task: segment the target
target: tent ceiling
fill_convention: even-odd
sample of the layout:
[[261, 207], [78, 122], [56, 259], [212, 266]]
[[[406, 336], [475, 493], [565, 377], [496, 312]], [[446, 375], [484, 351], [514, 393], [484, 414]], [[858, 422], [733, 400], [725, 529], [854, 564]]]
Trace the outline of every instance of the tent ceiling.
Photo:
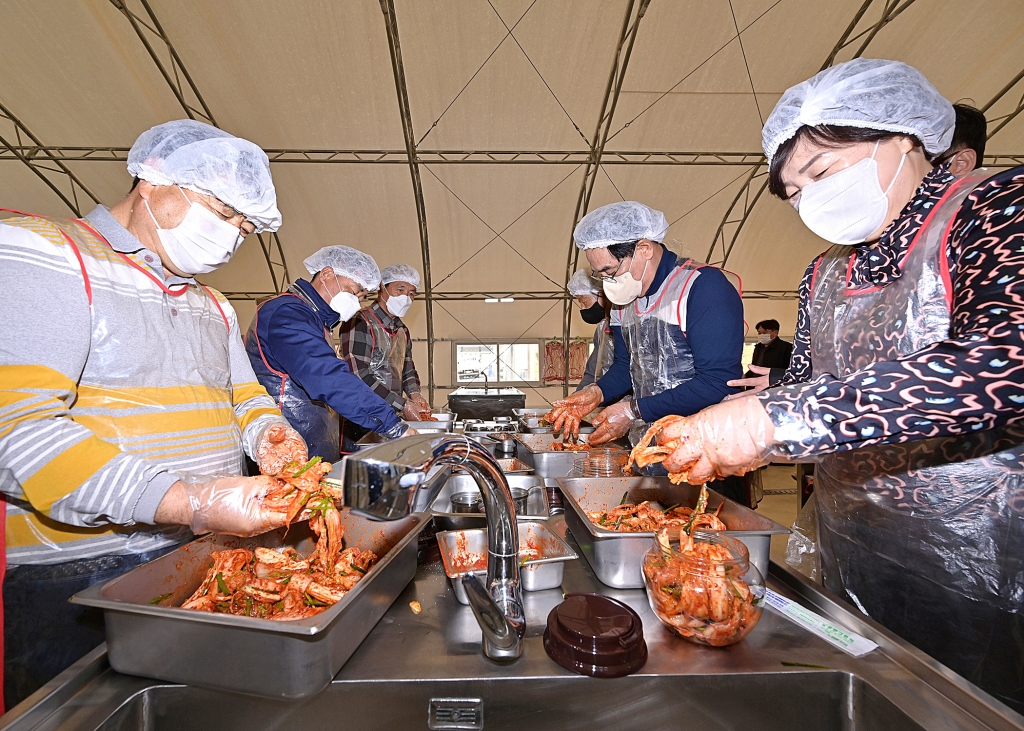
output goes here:
[[[920, 68], [948, 98], [989, 105], [990, 130], [1020, 109], [1024, 90], [1024, 15], [1021, 0], [998, 0], [966, 6], [952, 0], [438, 0], [354, 0], [350, 2], [249, 0], [7, 0], [0, 9], [6, 36], [0, 47], [0, 137], [16, 150], [0, 145], [0, 200], [11, 207], [62, 215], [69, 209], [30, 167], [37, 167], [83, 213], [93, 206], [89, 195], [111, 204], [130, 186], [122, 159], [140, 131], [171, 118], [210, 116], [218, 125], [270, 149], [285, 224], [279, 236], [291, 279], [305, 274], [301, 260], [323, 245], [342, 242], [367, 249], [384, 265], [400, 261], [421, 264], [421, 232], [383, 10], [394, 6], [420, 180], [437, 308], [431, 334], [439, 338], [516, 336], [553, 337], [563, 333], [563, 301], [516, 302], [495, 319], [477, 303], [443, 302], [452, 292], [556, 292], [564, 283], [578, 201], [592, 187], [589, 209], [627, 197], [665, 210], [676, 246], [699, 259], [723, 260], [743, 278], [746, 289], [783, 293], [795, 289], [805, 262], [823, 247], [786, 206], [759, 192], [764, 181], [758, 170], [761, 123], [785, 88], [854, 54], [903, 60]], [[207, 282], [231, 293], [259, 293], [275, 289], [263, 250], [255, 239]], [[1014, 116], [989, 141], [990, 154], [1024, 156], [1024, 114]], [[748, 321], [775, 313], [792, 329], [793, 301], [747, 299]], [[659, 153], [679, 151], [751, 154], [692, 166]], [[428, 309], [418, 304], [409, 317], [418, 337], [426, 335]], [[624, 30], [636, 28], [629, 59], [617, 54]], [[606, 142], [596, 133], [602, 111], [614, 107]], [[446, 162], [458, 150], [479, 152], [470, 164]], [[53, 158], [59, 158], [84, 187], [73, 189]], [[617, 57], [622, 90], [606, 94]], [[364, 162], [293, 162], [329, 157], [310, 150], [336, 150], [332, 159]], [[604, 141], [602, 166], [587, 165]], [[485, 153], [497, 151], [523, 153], [516, 159]], [[243, 321], [252, 304], [238, 304]]]

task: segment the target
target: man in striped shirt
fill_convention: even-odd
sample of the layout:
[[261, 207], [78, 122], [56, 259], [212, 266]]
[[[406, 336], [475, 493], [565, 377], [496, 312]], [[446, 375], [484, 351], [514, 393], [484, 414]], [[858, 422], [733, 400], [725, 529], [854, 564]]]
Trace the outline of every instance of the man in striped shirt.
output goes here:
[[281, 221], [267, 158], [257, 146], [202, 123], [186, 120], [158, 126], [142, 135], [129, 153], [128, 168], [137, 180], [128, 196], [110, 209], [100, 206], [82, 220], [22, 215], [0, 221], [0, 508], [6, 508], [6, 576], [3, 583], [6, 703], [13, 705], [104, 639], [101, 625], [66, 601], [73, 593], [153, 558], [190, 538], [190, 530], [255, 535], [284, 522], [261, 508], [267, 478], [243, 477], [245, 452], [267, 471], [292, 458], [306, 459], [305, 443], [289, 426], [254, 375], [242, 345], [236, 315], [224, 297], [194, 280], [228, 261], [248, 232], [277, 229]]

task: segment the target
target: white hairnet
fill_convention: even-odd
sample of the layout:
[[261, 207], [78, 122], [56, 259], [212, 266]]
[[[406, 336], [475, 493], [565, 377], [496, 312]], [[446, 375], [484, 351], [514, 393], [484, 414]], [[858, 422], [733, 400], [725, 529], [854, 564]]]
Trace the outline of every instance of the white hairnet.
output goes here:
[[667, 232], [668, 224], [664, 214], [638, 202], [632, 201], [624, 201], [603, 206], [587, 214], [577, 225], [573, 234], [574, 241], [580, 249], [604, 248], [616, 244], [636, 241], [643, 239], [658, 242], [662, 242]]
[[140, 135], [129, 152], [127, 168], [131, 175], [156, 185], [178, 185], [196, 192], [213, 196], [241, 213], [256, 226], [258, 232], [266, 230], [276, 231], [282, 222], [266, 154], [255, 144], [198, 121], [185, 119], [157, 125]]
[[336, 245], [322, 248], [309, 257], [305, 259], [303, 263], [310, 275], [314, 275], [326, 267], [330, 266], [336, 275], [345, 276], [357, 282], [368, 290], [374, 290], [379, 287], [381, 279], [381, 273], [373, 258], [367, 254], [347, 246]]
[[389, 266], [382, 270], [381, 275], [381, 284], [386, 285], [393, 282], [406, 282], [419, 289], [421, 285], [421, 279], [417, 270], [411, 266], [406, 264], [396, 264]]
[[595, 297], [599, 295], [599, 291], [596, 284], [586, 269], [580, 269], [575, 272], [568, 282], [567, 289], [572, 296], [590, 295]]
[[921, 141], [928, 153], [937, 154], [947, 150], [951, 142], [955, 124], [955, 113], [952, 106], [918, 70], [904, 63], [877, 59], [858, 58], [826, 69], [810, 79], [787, 89], [774, 109], [763, 127], [763, 148], [770, 164], [780, 145], [793, 137], [801, 126], [832, 125], [865, 128], [913, 135]]

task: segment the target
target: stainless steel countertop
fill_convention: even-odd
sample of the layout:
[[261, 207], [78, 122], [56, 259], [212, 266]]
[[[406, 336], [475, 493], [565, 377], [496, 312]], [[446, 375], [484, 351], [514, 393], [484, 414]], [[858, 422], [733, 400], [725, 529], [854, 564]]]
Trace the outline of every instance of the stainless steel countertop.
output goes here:
[[[681, 689], [694, 676], [735, 676], [739, 674], [765, 674], [847, 672], [865, 682], [926, 729], [1024, 729], [1024, 719], [876, 625], [856, 615], [801, 578], [773, 564], [768, 587], [876, 641], [880, 648], [860, 658], [852, 657], [766, 608], [757, 627], [739, 644], [725, 648], [707, 648], [687, 643], [664, 628], [649, 608], [644, 590], [615, 590], [600, 584], [583, 557], [566, 565], [562, 589], [525, 594], [527, 626], [523, 657], [509, 664], [499, 664], [482, 657], [480, 631], [469, 607], [459, 605], [437, 559], [419, 567], [416, 577], [341, 670], [328, 690], [311, 701], [351, 684], [365, 686], [366, 682], [474, 680], [490, 681], [577, 677], [551, 660], [544, 651], [542, 637], [548, 611], [562, 600], [562, 592], [598, 592], [624, 601], [640, 613], [650, 658], [636, 677], [679, 678]], [[23, 730], [39, 728], [93, 729], [139, 692], [169, 684], [116, 674], [107, 667], [101, 647], [0, 720], [0, 728]], [[216, 693], [219, 705], [252, 704], [252, 698]], [[557, 514], [549, 526], [562, 535], [565, 531], [564, 520]], [[606, 679], [601, 687], [611, 692], [620, 681]], [[423, 612], [417, 615], [410, 608], [410, 602], [419, 601]]]

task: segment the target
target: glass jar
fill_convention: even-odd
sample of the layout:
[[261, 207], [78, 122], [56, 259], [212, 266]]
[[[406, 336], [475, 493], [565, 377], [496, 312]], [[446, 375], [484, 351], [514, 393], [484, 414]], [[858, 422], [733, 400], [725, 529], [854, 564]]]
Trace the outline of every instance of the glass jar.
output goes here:
[[680, 552], [678, 542], [673, 542], [666, 548], [656, 543], [643, 559], [643, 573], [650, 606], [665, 626], [688, 641], [709, 646], [726, 646], [740, 641], [757, 625], [762, 612], [765, 594], [764, 580], [755, 566], [750, 564], [747, 548], [740, 540], [717, 533], [695, 532], [692, 548]]

